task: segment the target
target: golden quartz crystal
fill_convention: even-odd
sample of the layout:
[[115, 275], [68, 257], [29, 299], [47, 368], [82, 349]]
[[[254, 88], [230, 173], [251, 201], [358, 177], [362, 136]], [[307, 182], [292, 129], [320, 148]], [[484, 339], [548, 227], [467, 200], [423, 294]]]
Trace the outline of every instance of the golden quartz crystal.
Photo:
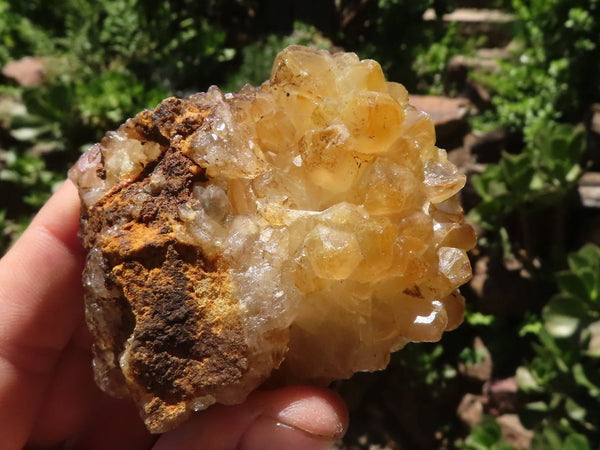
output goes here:
[[94, 366], [97, 383], [106, 393], [134, 398], [150, 431], [163, 432], [180, 424], [190, 413], [215, 403], [236, 404], [269, 378], [279, 383], [312, 382], [323, 383], [386, 367], [391, 354], [409, 342], [434, 341], [461, 323], [465, 303], [457, 288], [472, 277], [466, 251], [475, 245], [474, 231], [464, 222], [458, 194], [466, 179], [435, 144], [434, 126], [429, 116], [411, 106], [403, 85], [385, 81], [380, 65], [371, 60], [360, 61], [354, 53], [330, 53], [302, 47], [289, 47], [276, 56], [270, 80], [257, 88], [248, 85], [235, 94], [223, 94], [215, 87], [185, 99], [168, 98], [152, 111], [145, 110], [88, 150], [69, 173], [82, 196], [81, 237], [88, 254], [84, 275], [86, 318], [94, 339]]

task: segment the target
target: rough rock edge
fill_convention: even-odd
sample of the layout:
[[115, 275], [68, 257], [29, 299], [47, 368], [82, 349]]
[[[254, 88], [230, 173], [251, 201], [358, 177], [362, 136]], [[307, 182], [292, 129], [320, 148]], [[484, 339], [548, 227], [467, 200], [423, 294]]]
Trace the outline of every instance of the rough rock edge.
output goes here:
[[[174, 231], [177, 224], [177, 208], [190, 199], [193, 182], [204, 180], [204, 171], [182, 153], [179, 147], [183, 139], [199, 127], [208, 113], [185, 100], [170, 98], [161, 103], [154, 111], [145, 111], [126, 123], [127, 135], [143, 142], [158, 142], [164, 149], [159, 159], [148, 164], [137, 177], [113, 188], [94, 205], [81, 211], [81, 238], [88, 251], [98, 247], [101, 254], [106, 290], [114, 294], [112, 298], [103, 299], [88, 290], [86, 297], [86, 317], [95, 341], [93, 347], [98, 385], [113, 395], [133, 397], [140, 405], [142, 418], [152, 433], [166, 432], [184, 422], [194, 409], [201, 409], [214, 402], [223, 386], [230, 386], [239, 382], [248, 368], [247, 353], [237, 301], [232, 297], [229, 273], [218, 270], [216, 261], [210, 261], [195, 248], [180, 242]], [[150, 173], [163, 175], [165, 183], [138, 212], [125, 219], [126, 224], [115, 226], [123, 221], [123, 212], [136, 202], [136, 195], [148, 184]], [[95, 303], [103, 301], [104, 305], [99, 309]]]

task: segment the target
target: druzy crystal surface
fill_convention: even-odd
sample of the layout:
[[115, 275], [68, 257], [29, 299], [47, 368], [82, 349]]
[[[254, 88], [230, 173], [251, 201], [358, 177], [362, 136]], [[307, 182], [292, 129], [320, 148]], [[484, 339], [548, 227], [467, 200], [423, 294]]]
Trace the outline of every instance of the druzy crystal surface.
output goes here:
[[84, 273], [86, 318], [94, 338], [94, 366], [97, 383], [109, 394], [134, 398], [150, 431], [161, 432], [179, 425], [192, 411], [203, 409], [214, 403], [237, 404], [269, 377], [279, 383], [328, 381], [350, 377], [354, 372], [384, 369], [391, 353], [411, 341], [434, 341], [461, 323], [465, 300], [456, 289], [472, 276], [466, 251], [475, 244], [474, 231], [464, 221], [457, 195], [466, 179], [435, 145], [434, 127], [429, 117], [411, 106], [404, 86], [386, 81], [378, 64], [349, 53], [331, 53], [291, 46], [277, 55], [270, 80], [258, 88], [247, 86], [237, 93], [224, 95], [215, 87], [185, 99], [168, 98], [152, 111], [143, 111], [89, 149], [70, 172], [82, 199], [81, 236], [88, 255]]

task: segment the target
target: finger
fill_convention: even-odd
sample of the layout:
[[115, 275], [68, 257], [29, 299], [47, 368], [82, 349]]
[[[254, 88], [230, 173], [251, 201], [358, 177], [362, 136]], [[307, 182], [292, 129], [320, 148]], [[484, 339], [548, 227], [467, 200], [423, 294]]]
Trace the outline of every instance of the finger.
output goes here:
[[237, 449], [249, 450], [256, 449], [325, 449], [344, 435], [348, 422], [348, 415], [342, 400], [330, 390], [315, 387], [301, 386], [254, 393], [244, 404], [232, 406], [214, 406], [194, 416], [179, 429], [166, 433], [157, 442], [153, 450], [194, 449], [218, 450]]
[[99, 405], [89, 419], [87, 426], [65, 444], [64, 450], [146, 450], [151, 448], [157, 437], [150, 434], [145, 427], [134, 404], [128, 400], [116, 399], [102, 394]]
[[19, 240], [0, 262], [0, 367], [0, 434], [3, 438], [4, 449], [21, 448], [26, 440], [38, 411], [45, 389], [54, 367], [63, 349], [69, 341], [75, 327], [82, 319], [83, 313], [82, 301], [81, 272], [84, 255], [77, 239], [79, 202], [74, 186], [68, 180], [45, 205]]
[[42, 447], [46, 447], [60, 443], [80, 430], [89, 418], [95, 405], [99, 399], [101, 392], [94, 382], [92, 366], [91, 346], [81, 346], [73, 339], [64, 352], [55, 370], [53, 379], [46, 392], [46, 396], [30, 436], [28, 444]]

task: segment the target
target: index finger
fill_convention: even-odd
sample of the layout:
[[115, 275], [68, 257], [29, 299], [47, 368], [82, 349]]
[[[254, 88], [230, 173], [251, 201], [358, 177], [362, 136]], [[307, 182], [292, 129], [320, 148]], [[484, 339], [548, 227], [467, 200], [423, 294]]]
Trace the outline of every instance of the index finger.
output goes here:
[[7, 448], [19, 448], [24, 444], [37, 414], [46, 387], [59, 356], [69, 341], [83, 314], [81, 276], [84, 254], [77, 237], [79, 210], [79, 201], [76, 190], [71, 182], [67, 180], [41, 210], [15, 245], [0, 261], [0, 379], [0, 433]]

